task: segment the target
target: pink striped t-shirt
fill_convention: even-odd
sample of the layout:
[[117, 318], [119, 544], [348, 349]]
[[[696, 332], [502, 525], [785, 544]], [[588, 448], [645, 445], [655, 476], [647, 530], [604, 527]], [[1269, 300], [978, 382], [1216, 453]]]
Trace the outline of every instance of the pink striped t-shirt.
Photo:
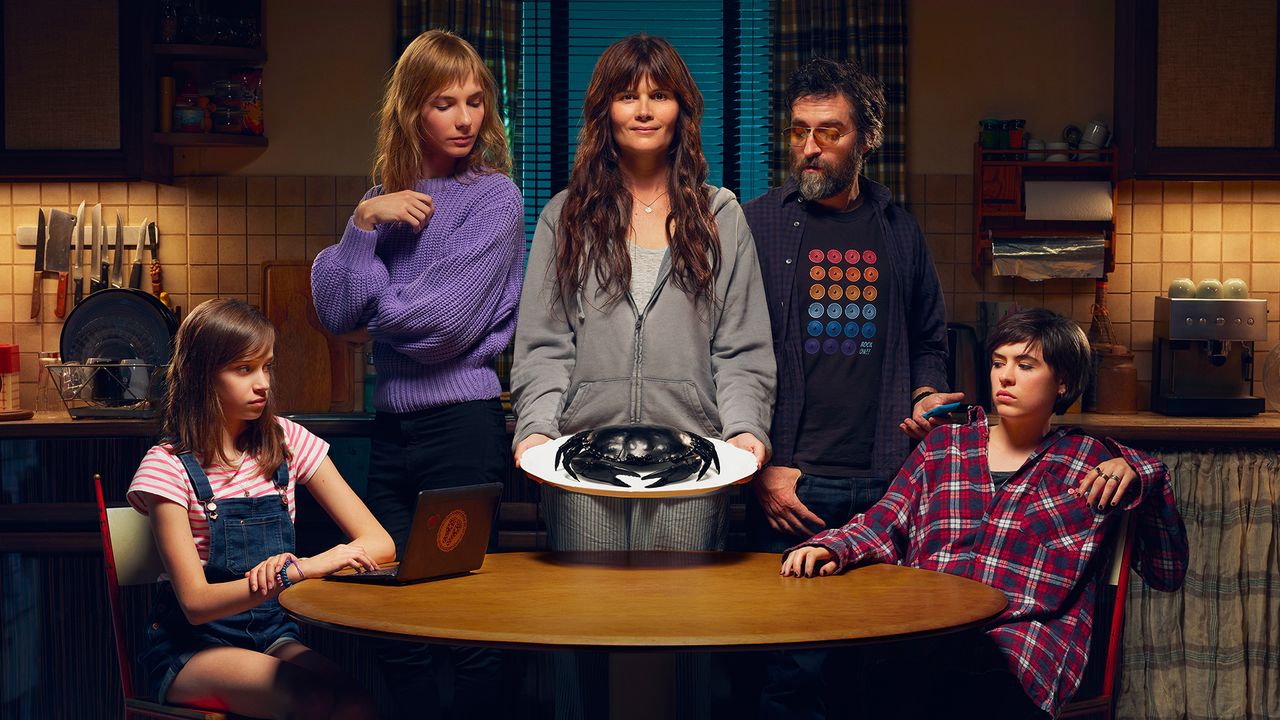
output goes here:
[[[155, 445], [146, 453], [126, 493], [126, 497], [131, 506], [145, 515], [148, 511], [142, 493], [149, 493], [176, 503], [187, 509], [192, 532], [201, 563], [207, 563], [209, 550], [209, 524], [203, 507], [198, 501], [194, 489], [180, 460], [167, 446]], [[276, 418], [284, 431], [286, 445], [293, 455], [289, 463], [289, 481], [286, 493], [291, 519], [296, 520], [295, 490], [298, 484], [306, 484], [327, 456], [330, 445], [301, 426], [284, 418]], [[262, 473], [254, 458], [248, 457], [239, 469], [220, 467], [211, 468], [203, 466], [215, 499], [273, 496], [277, 494], [272, 478]]]

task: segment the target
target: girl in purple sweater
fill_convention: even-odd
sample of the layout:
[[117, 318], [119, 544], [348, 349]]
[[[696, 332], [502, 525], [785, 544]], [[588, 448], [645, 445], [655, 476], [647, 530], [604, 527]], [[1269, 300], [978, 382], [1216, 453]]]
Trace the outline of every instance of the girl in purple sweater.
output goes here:
[[[419, 490], [506, 480], [509, 459], [495, 360], [512, 339], [524, 267], [523, 197], [508, 176], [512, 163], [496, 101], [496, 83], [476, 51], [465, 41], [445, 31], [431, 30], [411, 42], [395, 65], [382, 109], [373, 174], [380, 182], [365, 194], [348, 223], [341, 241], [318, 254], [311, 272], [317, 314], [330, 333], [345, 334], [364, 329], [372, 340], [377, 383], [374, 401], [376, 412], [366, 502], [403, 551]], [[383, 670], [402, 710], [432, 717], [438, 700], [429, 647], [397, 643], [382, 652]], [[481, 706], [462, 709], [470, 716], [490, 716], [483, 704], [496, 700], [497, 653], [490, 650], [453, 648], [458, 700]]]

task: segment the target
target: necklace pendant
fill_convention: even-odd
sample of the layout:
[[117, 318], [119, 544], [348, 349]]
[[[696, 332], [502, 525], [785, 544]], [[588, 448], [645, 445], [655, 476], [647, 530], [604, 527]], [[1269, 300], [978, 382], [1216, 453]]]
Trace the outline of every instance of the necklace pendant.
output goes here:
[[644, 209], [645, 213], [650, 214], [654, 211], [653, 210], [652, 207], [646, 206]]

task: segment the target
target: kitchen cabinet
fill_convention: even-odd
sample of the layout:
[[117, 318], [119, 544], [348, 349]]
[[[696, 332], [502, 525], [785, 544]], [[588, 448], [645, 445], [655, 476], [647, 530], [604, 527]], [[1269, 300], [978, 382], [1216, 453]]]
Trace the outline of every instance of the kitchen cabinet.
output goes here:
[[[261, 67], [267, 59], [259, 33], [254, 48], [198, 42], [220, 42], [222, 17], [195, 14], [202, 9], [226, 13], [261, 28], [262, 0], [237, 0], [203, 4], [164, 0], [66, 0], [55, 3], [36, 3], [25, 0], [1, 0], [0, 35], [4, 40], [0, 68], [5, 90], [0, 95], [0, 181], [57, 180], [152, 180], [164, 182], [171, 180], [174, 146], [266, 146], [266, 137], [234, 134], [160, 132], [161, 113], [172, 114], [172, 107], [161, 108], [160, 76], [192, 78], [203, 90], [214, 80], [229, 78], [235, 68]], [[185, 35], [160, 42], [165, 14], [177, 11], [198, 19], [183, 25]]]
[[1276, 40], [1280, 33], [1280, 11], [1275, 0], [1227, 0], [1209, 4], [1192, 0], [1123, 0], [1116, 5], [1115, 140], [1123, 150], [1122, 177], [1219, 179], [1237, 177], [1280, 177], [1280, 75]]
[[0, 100], [0, 180], [66, 179], [99, 180], [139, 178], [149, 173], [159, 159], [155, 147], [141, 134], [145, 90], [142, 82], [147, 56], [143, 3], [111, 0], [64, 0], [55, 3], [3, 0], [0, 23], [3, 51], [0, 55], [0, 76], [4, 85]]
[[[1090, 151], [1098, 159], [1055, 161], [1028, 158], [1027, 149], [1001, 150], [986, 148], [974, 143], [973, 224], [975, 234], [971, 259], [973, 276], [980, 278], [992, 265], [992, 240], [1000, 237], [1021, 238], [1041, 236], [1051, 237], [1102, 233], [1106, 238], [1104, 268], [1107, 273], [1115, 269], [1114, 245], [1115, 189], [1117, 179], [1116, 149], [1112, 148]], [[1108, 220], [1027, 220], [1023, 194], [1027, 181], [1107, 181], [1112, 186], [1112, 207]]]

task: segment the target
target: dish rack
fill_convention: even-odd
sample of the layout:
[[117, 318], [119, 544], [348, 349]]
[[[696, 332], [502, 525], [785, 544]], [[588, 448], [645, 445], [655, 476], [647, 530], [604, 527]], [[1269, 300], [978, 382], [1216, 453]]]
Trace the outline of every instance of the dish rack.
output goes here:
[[159, 415], [165, 391], [165, 379], [169, 365], [157, 365], [136, 361], [122, 361], [113, 363], [91, 364], [69, 363], [47, 367], [59, 397], [72, 419], [91, 418], [120, 418], [151, 419]]

